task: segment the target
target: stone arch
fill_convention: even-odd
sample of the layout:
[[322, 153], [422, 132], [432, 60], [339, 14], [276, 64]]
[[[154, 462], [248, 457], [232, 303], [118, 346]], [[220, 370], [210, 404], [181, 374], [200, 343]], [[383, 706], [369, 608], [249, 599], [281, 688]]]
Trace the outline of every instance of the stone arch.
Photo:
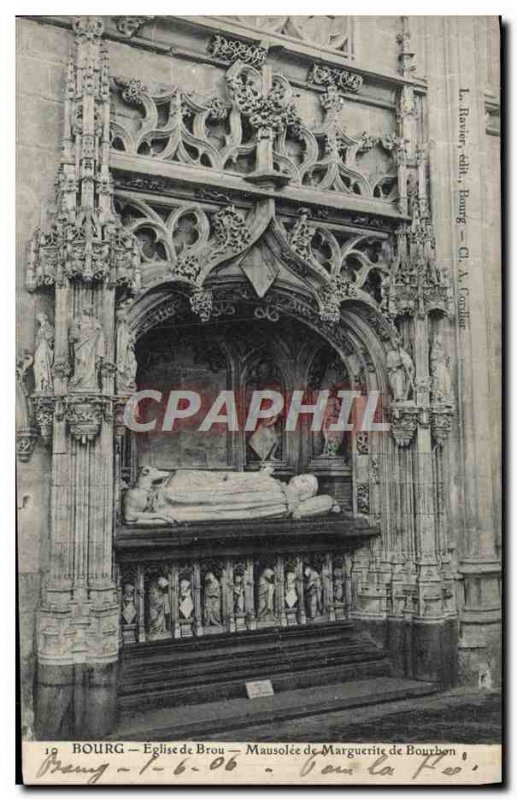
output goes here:
[[[272, 287], [264, 298], [259, 298], [250, 291], [246, 283], [241, 281], [210, 286], [217, 306], [214, 316], [224, 316], [230, 306], [237, 302], [257, 308], [273, 309], [278, 313], [297, 320], [325, 339], [337, 351], [349, 370], [354, 373], [349, 360], [353, 350], [359, 356], [368, 376], [367, 387], [387, 393], [387, 377], [385, 365], [386, 346], [398, 332], [376, 309], [361, 301], [353, 300], [343, 301], [339, 322], [335, 324], [322, 321], [314, 304], [300, 294], [295, 295], [292, 289], [281, 287]], [[161, 321], [174, 318], [184, 308], [183, 314], [188, 310], [189, 292], [184, 285], [171, 279], [154, 286], [135, 298], [128, 313], [128, 321], [137, 339]]]
[[[235, 304], [247, 305], [274, 319], [278, 316], [297, 320], [330, 345], [337, 353], [354, 382], [354, 388], [360, 388], [363, 394], [372, 391], [379, 392], [383, 410], [383, 420], [388, 421], [384, 412], [388, 404], [388, 379], [386, 367], [386, 350], [396, 333], [396, 329], [368, 304], [356, 299], [345, 300], [342, 304], [339, 323], [332, 324], [322, 320], [314, 303], [309, 303], [308, 298], [283, 287], [272, 287], [263, 299], [258, 298], [243, 279], [232, 283], [211, 284], [214, 301], [213, 313], [218, 318], [231, 318]], [[165, 319], [172, 319], [187, 315], [190, 320], [194, 317], [189, 305], [189, 293], [180, 285], [168, 281], [136, 297], [128, 317], [137, 338]], [[377, 435], [375, 447], [381, 461], [378, 495], [375, 506], [359, 505], [354, 499], [354, 510], [380, 522], [383, 515], [382, 528], [387, 534], [390, 527], [389, 509], [392, 505], [388, 489], [388, 476], [399, 455], [390, 435], [384, 434], [381, 438]], [[368, 447], [356, 463], [360, 466], [354, 475], [356, 493], [370, 481], [372, 470], [370, 464], [374, 437], [368, 436], [361, 439], [363, 449], [368, 439]], [[359, 441], [353, 445], [354, 458], [358, 454]], [[382, 542], [377, 542], [371, 546], [378, 550]]]

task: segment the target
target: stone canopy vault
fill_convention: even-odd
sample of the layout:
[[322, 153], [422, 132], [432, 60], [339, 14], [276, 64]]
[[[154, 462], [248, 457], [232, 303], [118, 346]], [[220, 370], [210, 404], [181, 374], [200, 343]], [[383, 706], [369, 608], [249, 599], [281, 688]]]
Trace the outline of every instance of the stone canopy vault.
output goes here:
[[[464, 580], [468, 597], [492, 597], [497, 573], [488, 565], [480, 578], [475, 566], [462, 572], [457, 540], [448, 516], [449, 436], [457, 422], [458, 398], [454, 376], [455, 304], [453, 276], [436, 255], [426, 81], [415, 77], [409, 19], [398, 20], [398, 72], [383, 74], [355, 65], [353, 22], [310, 24], [297, 17], [244, 23], [237, 18], [215, 18], [81, 17], [52, 19], [72, 43], [63, 89], [64, 121], [55, 202], [30, 240], [25, 287], [39, 299], [35, 345], [19, 360], [17, 452], [21, 465], [28, 465], [35, 449], [46, 448], [50, 486], [49, 557], [37, 628], [36, 731], [44, 738], [102, 736], [112, 727], [117, 705], [117, 667], [122, 645], [139, 641], [126, 612], [146, 591], [146, 568], [128, 567], [129, 555], [113, 545], [122, 532], [121, 494], [136, 478], [135, 444], [123, 423], [123, 408], [139, 382], [139, 346], [148, 332], [178, 325], [230, 325], [237, 309], [245, 308], [254, 322], [275, 326], [280, 341], [291, 321], [326, 341], [337, 354], [353, 388], [381, 391], [389, 435], [354, 433], [346, 474], [350, 485], [350, 517], [377, 534], [358, 544], [346, 562], [350, 619], [389, 653], [394, 673], [451, 683], [458, 675], [459, 582]], [[139, 59], [149, 58], [146, 31], [154, 25], [174, 57], [170, 81], [142, 75]], [[123, 42], [135, 55], [122, 61], [116, 50]], [[188, 77], [191, 63], [207, 70], [205, 77]], [[143, 608], [137, 635], [150, 635]], [[237, 611], [227, 630], [240, 630]], [[132, 586], [135, 594], [125, 598], [123, 586]], [[178, 637], [191, 634], [177, 622]]]

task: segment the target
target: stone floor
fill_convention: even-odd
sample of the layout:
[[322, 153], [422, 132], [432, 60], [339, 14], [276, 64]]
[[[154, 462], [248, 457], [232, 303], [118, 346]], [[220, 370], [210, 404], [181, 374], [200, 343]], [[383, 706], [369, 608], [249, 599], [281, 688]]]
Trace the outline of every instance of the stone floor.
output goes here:
[[222, 741], [263, 741], [392, 742], [490, 744], [501, 742], [502, 726], [502, 706], [500, 694], [493, 692], [475, 692], [470, 689], [458, 689], [430, 696], [359, 708], [348, 711], [339, 711], [324, 715], [315, 715], [277, 723], [273, 731], [271, 726], [251, 726], [234, 732], [226, 731], [217, 737]]
[[501, 701], [499, 693], [461, 688], [439, 693], [433, 684], [393, 678], [375, 678], [365, 680], [284, 692], [250, 701], [244, 697], [184, 707], [164, 708], [138, 712], [124, 717], [110, 738], [130, 740], [147, 740], [210, 739], [216, 741], [242, 741], [383, 742], [496, 743], [501, 741]]

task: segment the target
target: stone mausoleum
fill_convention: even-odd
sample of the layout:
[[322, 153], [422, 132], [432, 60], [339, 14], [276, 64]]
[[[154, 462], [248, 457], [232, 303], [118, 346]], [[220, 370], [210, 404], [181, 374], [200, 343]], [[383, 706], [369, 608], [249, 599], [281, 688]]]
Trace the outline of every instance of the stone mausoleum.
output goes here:
[[[244, 695], [244, 682], [270, 678], [276, 693], [373, 676], [401, 676], [438, 685], [497, 686], [501, 648], [500, 241], [499, 34], [496, 17], [39, 16], [18, 18], [17, 404], [19, 622], [23, 735], [27, 738], [82, 739], [107, 737], [132, 712]], [[281, 412], [251, 432], [219, 423], [207, 434], [193, 424], [151, 434], [129, 429], [123, 409], [136, 390], [196, 389], [207, 401], [230, 390], [245, 410], [256, 388], [328, 393], [331, 419], [339, 412], [339, 386], [364, 397], [378, 391], [377, 422], [390, 430], [313, 431], [309, 414], [291, 431]], [[201, 504], [208, 491], [219, 509], [228, 486], [281, 494], [303, 473], [317, 478], [318, 494], [334, 498], [334, 510], [313, 517], [295, 513], [174, 521], [156, 512], [165, 484]], [[155, 412], [148, 402], [140, 408], [140, 424]]]

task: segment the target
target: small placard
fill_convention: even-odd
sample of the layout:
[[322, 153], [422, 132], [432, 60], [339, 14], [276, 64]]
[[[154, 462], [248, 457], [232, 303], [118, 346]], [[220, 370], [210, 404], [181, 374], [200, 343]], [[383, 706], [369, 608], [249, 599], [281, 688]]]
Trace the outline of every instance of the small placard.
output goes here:
[[259, 697], [270, 696], [274, 696], [274, 690], [270, 679], [266, 680], [245, 682], [247, 694], [249, 699], [254, 699]]

